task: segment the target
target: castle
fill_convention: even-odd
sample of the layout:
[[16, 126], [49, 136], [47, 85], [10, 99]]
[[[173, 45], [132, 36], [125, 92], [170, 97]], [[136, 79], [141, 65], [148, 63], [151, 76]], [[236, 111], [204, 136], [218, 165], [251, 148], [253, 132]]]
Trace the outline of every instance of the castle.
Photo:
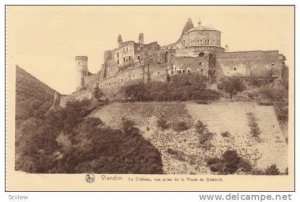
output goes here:
[[285, 63], [285, 56], [280, 54], [278, 50], [272, 50], [264, 51], [260, 50], [252, 51], [227, 52], [226, 48], [221, 47], [221, 32], [211, 27], [203, 26], [199, 20], [196, 28], [191, 20], [189, 17], [177, 41], [169, 45], [161, 46], [156, 42], [144, 43], [144, 34], [140, 33], [138, 37], [138, 42], [132, 41], [123, 41], [120, 34], [117, 39], [118, 47], [112, 50], [108, 50], [104, 52], [104, 63], [98, 73], [92, 75], [88, 70], [88, 57], [84, 56], [75, 56], [76, 67], [81, 73], [81, 81], [77, 91], [87, 90], [92, 91], [97, 86], [106, 93], [112, 95], [122, 86], [139, 81], [147, 82], [152, 81], [166, 81], [167, 77], [171, 77], [178, 74], [195, 73], [207, 76], [209, 84], [213, 85], [221, 78], [225, 76], [238, 76], [245, 77], [249, 76], [283, 78]]

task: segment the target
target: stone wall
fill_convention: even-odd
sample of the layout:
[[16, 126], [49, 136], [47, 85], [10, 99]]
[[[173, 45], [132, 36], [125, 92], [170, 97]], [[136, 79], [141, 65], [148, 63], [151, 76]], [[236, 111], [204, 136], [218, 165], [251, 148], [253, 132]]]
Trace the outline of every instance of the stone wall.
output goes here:
[[283, 62], [280, 55], [278, 51], [242, 51], [238, 52], [226, 52], [217, 56], [217, 64], [216, 64], [219, 76], [254, 76], [263, 77], [271, 75], [275, 77], [281, 77], [282, 68]]
[[60, 105], [61, 107], [65, 107], [67, 102], [80, 101], [84, 100], [85, 99], [92, 99], [93, 97], [92, 92], [88, 90], [82, 90], [84, 91], [79, 91], [71, 94], [69, 95], [61, 95], [60, 100]]

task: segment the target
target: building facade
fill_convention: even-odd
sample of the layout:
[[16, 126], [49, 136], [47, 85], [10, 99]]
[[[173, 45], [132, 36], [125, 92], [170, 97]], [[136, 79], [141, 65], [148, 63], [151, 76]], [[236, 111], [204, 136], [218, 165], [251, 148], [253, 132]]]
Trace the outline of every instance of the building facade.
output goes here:
[[104, 51], [104, 61], [100, 71], [96, 74], [92, 74], [88, 72], [87, 64], [88, 58], [85, 56], [79, 56], [75, 57], [76, 65], [81, 72], [81, 80], [80, 89], [92, 89], [97, 86], [104, 91], [111, 93], [123, 86], [134, 82], [141, 81], [145, 82], [152, 81], [166, 81], [166, 78], [174, 76], [178, 74], [192, 73], [192, 72], [207, 76], [209, 83], [214, 84], [221, 78], [225, 76], [238, 76], [245, 77], [249, 76], [264, 77], [272, 76], [279, 79], [283, 77], [283, 72], [285, 57], [276, 50], [261, 51], [263, 50], [251, 51], [228, 52], [221, 45], [221, 32], [212, 27], [204, 26], [199, 21], [195, 28], [192, 21], [189, 17], [178, 40], [172, 44], [161, 46], [156, 42], [148, 43], [144, 43], [144, 34], [140, 33], [138, 37], [138, 42], [132, 41], [125, 41], [124, 43], [120, 34], [117, 39], [117, 48], [110, 50]]

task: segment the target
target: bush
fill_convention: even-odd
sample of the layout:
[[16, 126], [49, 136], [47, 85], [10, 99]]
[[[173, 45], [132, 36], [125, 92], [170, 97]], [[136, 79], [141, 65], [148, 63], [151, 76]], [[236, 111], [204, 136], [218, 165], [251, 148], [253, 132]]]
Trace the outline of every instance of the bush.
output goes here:
[[160, 117], [157, 121], [157, 127], [158, 127], [164, 130], [169, 128], [169, 125], [166, 120], [162, 117]]
[[165, 82], [156, 82], [158, 81], [149, 82], [145, 84], [142, 82], [125, 86], [120, 90], [124, 95], [125, 99], [135, 101], [175, 101], [198, 100], [206, 101], [209, 100], [217, 100], [220, 98], [220, 94], [213, 90], [207, 89], [207, 78], [196, 74], [189, 74], [187, 75], [178, 75], [175, 77], [173, 77], [169, 83]]
[[232, 174], [236, 172], [239, 167], [240, 159], [236, 151], [237, 150], [227, 150], [227, 151], [223, 153], [222, 158], [225, 164], [225, 173], [228, 174]]
[[280, 173], [280, 172], [277, 167], [276, 164], [272, 164], [271, 166], [267, 167], [265, 171], [265, 175], [279, 175]]
[[235, 77], [237, 76], [233, 76], [231, 77], [225, 77], [221, 79], [217, 86], [219, 88], [217, 89], [223, 90], [227, 93], [229, 93], [231, 98], [232, 99], [234, 95], [235, 95], [239, 92], [245, 91], [246, 87], [242, 79], [243, 78]]
[[232, 174], [236, 173], [239, 168], [242, 172], [246, 173], [250, 173], [254, 171], [252, 171], [252, 166], [249, 161], [246, 160], [240, 157], [239, 156], [236, 150], [227, 150], [222, 154], [221, 158], [215, 158], [217, 157], [207, 159], [207, 164], [212, 172], [216, 172], [219, 174]]
[[250, 133], [252, 136], [253, 137], [257, 138], [259, 137], [261, 132], [257, 122], [257, 120], [253, 113], [249, 112], [248, 114], [247, 112], [248, 120], [248, 125], [250, 128]]
[[[146, 141], [135, 126], [134, 122], [127, 119], [123, 119], [122, 126], [122, 130], [116, 130], [106, 126], [100, 119], [91, 117], [84, 117], [89, 113], [92, 108], [88, 102], [84, 101], [80, 102], [68, 103], [66, 108], [54, 111], [46, 115], [45, 120], [33, 118], [27, 121], [22, 130], [22, 136], [16, 143], [16, 148], [19, 154], [16, 160], [16, 169], [31, 173], [111, 173], [120, 173], [153, 174], [163, 174], [161, 156], [159, 152], [150, 142]], [[56, 140], [60, 134], [67, 135], [72, 144], [67, 147], [58, 144]]]
[[288, 87], [282, 82], [278, 81], [278, 82], [271, 85], [271, 84], [263, 86], [260, 90], [260, 93], [263, 98], [273, 101], [287, 102], [288, 100]]
[[223, 132], [221, 134], [222, 137], [230, 137], [231, 134], [227, 131]]
[[195, 128], [197, 132], [201, 134], [207, 132], [208, 131], [207, 126], [207, 125], [202, 122], [203, 121], [197, 120], [194, 125]]
[[189, 128], [188, 124], [184, 121], [181, 121], [177, 122], [174, 126], [174, 130], [178, 132], [184, 131], [189, 129]]

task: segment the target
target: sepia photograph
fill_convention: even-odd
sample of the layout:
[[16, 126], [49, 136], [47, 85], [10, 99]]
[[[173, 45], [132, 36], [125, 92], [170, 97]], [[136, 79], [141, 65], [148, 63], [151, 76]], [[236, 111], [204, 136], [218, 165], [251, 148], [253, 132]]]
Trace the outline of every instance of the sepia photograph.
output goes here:
[[[7, 181], [10, 189], [39, 190], [38, 181], [46, 180], [44, 185], [62, 182], [68, 184], [61, 190], [104, 190], [98, 187], [79, 189], [80, 184], [121, 183], [117, 190], [129, 190], [125, 183], [137, 183], [133, 190], [199, 190], [209, 182], [207, 189], [229, 190], [228, 184], [233, 183], [232, 189], [269, 190], [293, 190], [294, 183], [294, 6], [6, 6], [7, 45], [7, 68], [8, 125], [7, 129], [8, 175]], [[69, 181], [63, 180], [79, 176], [80, 180]], [[266, 178], [272, 185], [264, 189]], [[176, 184], [177, 177], [183, 181]], [[115, 190], [106, 186], [105, 190]], [[201, 178], [205, 181], [200, 185]], [[183, 183], [190, 183], [189, 187]]]

